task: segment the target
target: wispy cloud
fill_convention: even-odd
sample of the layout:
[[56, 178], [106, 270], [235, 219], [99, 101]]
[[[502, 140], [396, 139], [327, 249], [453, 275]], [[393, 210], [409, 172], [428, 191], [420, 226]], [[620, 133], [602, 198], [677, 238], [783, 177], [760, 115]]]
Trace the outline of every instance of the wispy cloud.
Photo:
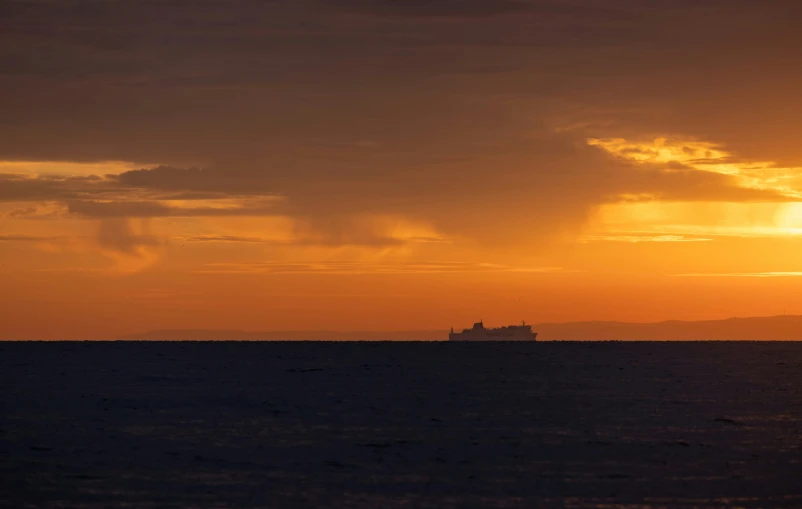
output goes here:
[[59, 236], [40, 236], [21, 234], [0, 234], [0, 242], [58, 242], [67, 239], [67, 237]]
[[504, 265], [485, 263], [439, 262], [372, 262], [350, 261], [325, 261], [285, 262], [277, 261], [275, 262], [247, 263], [217, 263], [209, 264], [198, 270], [205, 273], [256, 274], [295, 274], [306, 273], [329, 274], [421, 274], [444, 273], [499, 272], [538, 272], [547, 273], [565, 271], [560, 267], [513, 267]]
[[158, 261], [165, 247], [165, 240], [159, 236], [151, 233], [148, 220], [135, 221], [124, 218], [107, 218], [100, 221], [97, 237], [97, 242], [103, 254], [114, 261], [117, 269], [122, 272], [136, 272], [151, 266]]
[[189, 201], [180, 202], [175, 200], [160, 200], [140, 201], [120, 199], [115, 201], [71, 200], [66, 202], [69, 213], [82, 217], [93, 218], [117, 217], [190, 217], [227, 216], [262, 216], [273, 215], [277, 213], [276, 205], [282, 200], [277, 197], [242, 197], [234, 199], [227, 198], [216, 200], [202, 200], [206, 203], [200, 203]]
[[[782, 167], [771, 161], [752, 161], [740, 159], [724, 147], [711, 142], [689, 139], [660, 137], [651, 140], [639, 141], [620, 138], [591, 138], [587, 140], [588, 145], [596, 147], [618, 158], [665, 172], [678, 171], [688, 169], [731, 176], [739, 187], [761, 191], [769, 191], [791, 200], [802, 199], [802, 167]], [[769, 195], [764, 196], [768, 202]]]
[[117, 174], [141, 168], [149, 168], [150, 166], [127, 161], [112, 160], [102, 161], [44, 161], [22, 160], [0, 160], [0, 174], [14, 174], [22, 176], [54, 176], [58, 178], [83, 176], [98, 179], [102, 175], [110, 173]]
[[617, 235], [611, 234], [609, 235], [590, 235], [580, 238], [580, 242], [584, 243], [595, 242], [625, 242], [629, 243], [652, 242], [697, 242], [712, 241], [713, 238], [679, 235], [671, 235], [667, 234], [657, 235], [644, 234], [638, 235]]
[[674, 274], [675, 277], [756, 277], [760, 278], [779, 277], [802, 277], [802, 271], [773, 271], [771, 272], [755, 272], [733, 273], [698, 273]]
[[186, 242], [233, 243], [252, 243], [275, 242], [275, 239], [260, 237], [239, 236], [231, 235], [201, 234], [196, 235], [176, 235], [172, 237], [178, 240]]
[[[52, 166], [37, 166], [45, 163], [20, 161], [6, 168], [7, 173], [0, 173], [0, 202], [33, 202], [30, 206], [20, 207], [9, 213], [18, 218], [57, 219], [61, 214], [87, 218], [127, 217], [265, 216], [275, 214], [277, 206], [286, 201], [285, 197], [269, 191], [252, 180], [245, 182], [235, 178], [226, 178], [224, 173], [195, 168], [175, 168], [162, 166], [125, 171], [119, 174], [107, 173], [117, 167], [104, 168], [102, 163], [65, 163]], [[96, 171], [100, 170], [101, 174], [74, 174], [78, 170], [89, 170]], [[50, 168], [63, 173], [45, 173]], [[49, 214], [42, 214], [42, 208], [50, 208]], [[17, 173], [10, 170], [26, 170]], [[55, 208], [60, 214], [52, 213]], [[4, 169], [0, 161], [0, 170]]]
[[601, 206], [586, 226], [585, 232], [580, 241], [620, 240], [633, 241], [644, 239], [663, 241], [691, 241], [695, 239], [755, 238], [790, 238], [802, 236], [802, 203], [792, 202], [688, 202], [652, 200], [653, 201], [611, 203]]

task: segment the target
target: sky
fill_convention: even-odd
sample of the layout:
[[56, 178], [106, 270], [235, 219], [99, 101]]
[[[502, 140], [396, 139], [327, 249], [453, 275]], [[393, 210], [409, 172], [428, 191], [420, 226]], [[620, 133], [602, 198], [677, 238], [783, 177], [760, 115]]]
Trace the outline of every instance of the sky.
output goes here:
[[0, 11], [0, 339], [99, 338], [163, 328], [263, 330], [392, 330], [466, 327], [481, 318], [488, 325], [528, 322], [687, 320], [802, 313], [802, 38], [802, 3], [793, 0], [205, 0], [5, 0]]

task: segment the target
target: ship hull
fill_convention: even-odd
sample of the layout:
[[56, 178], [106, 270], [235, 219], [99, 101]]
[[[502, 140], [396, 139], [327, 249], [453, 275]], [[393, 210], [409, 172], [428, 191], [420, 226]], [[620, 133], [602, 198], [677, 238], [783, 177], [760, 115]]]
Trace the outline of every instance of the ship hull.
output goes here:
[[531, 342], [536, 341], [537, 333], [514, 335], [496, 335], [463, 333], [453, 333], [449, 334], [449, 341], [460, 342]]

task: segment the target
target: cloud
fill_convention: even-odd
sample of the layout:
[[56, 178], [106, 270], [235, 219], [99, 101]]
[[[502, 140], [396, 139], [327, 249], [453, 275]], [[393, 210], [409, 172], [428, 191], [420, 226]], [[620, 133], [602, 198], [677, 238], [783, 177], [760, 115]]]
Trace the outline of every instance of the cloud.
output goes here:
[[267, 182], [247, 175], [243, 176], [202, 168], [183, 168], [167, 166], [159, 166], [149, 169], [140, 169], [124, 172], [117, 175], [106, 175], [111, 179], [115, 179], [122, 187], [180, 191], [211, 192], [216, 193], [239, 194], [243, 193], [248, 194], [261, 193], [265, 195], [271, 194], [266, 186]]
[[753, 272], [731, 273], [699, 273], [673, 274], [677, 277], [756, 277], [760, 278], [775, 277], [802, 277], [802, 272], [796, 271], [788, 271], [784, 272], [780, 271], [774, 272]]
[[756, 188], [743, 186], [740, 180], [735, 176], [712, 173], [689, 169], [669, 169], [654, 167], [643, 171], [624, 171], [615, 175], [612, 179], [604, 195], [603, 202], [671, 201], [728, 202], [793, 202], [798, 200], [794, 191], [784, 189]]
[[564, 271], [561, 267], [512, 267], [504, 265], [485, 263], [449, 262], [405, 262], [401, 261], [393, 262], [346, 261], [321, 260], [319, 261], [291, 262], [278, 261], [272, 262], [242, 263], [220, 263], [208, 264], [198, 271], [206, 273], [247, 274], [340, 274], [344, 275], [355, 274], [413, 274], [499, 272], [542, 272], [547, 273]]
[[73, 198], [79, 196], [78, 192], [70, 188], [70, 184], [75, 184], [84, 182], [70, 179], [57, 180], [49, 178], [43, 178], [5, 174], [0, 176], [0, 201], [43, 201]]
[[[161, 166], [133, 165], [69, 169], [103, 176], [93, 181], [32, 179], [0, 183], [0, 200], [60, 203], [71, 217], [267, 217], [277, 214], [298, 218], [298, 237], [322, 244], [431, 245], [465, 237], [492, 246], [531, 248], [554, 236], [572, 238], [602, 203], [625, 201], [786, 201], [796, 198], [785, 189], [802, 188], [786, 175], [764, 173], [766, 187], [752, 185], [747, 167], [739, 174], [701, 170], [705, 158], [640, 161], [625, 157], [650, 147], [625, 147], [618, 155], [599, 146], [586, 147], [583, 138], [636, 140], [662, 133], [705, 134], [714, 146], [686, 145], [682, 149], [728, 151], [729, 157], [716, 160], [719, 170], [740, 161], [734, 154], [759, 152], [752, 159], [792, 169], [799, 112], [800, 73], [792, 64], [802, 46], [787, 10], [779, 2], [712, 1], [645, 2], [638, 0], [504, 0], [205, 2], [188, 10], [184, 1], [161, 2], [13, 2], [0, 26], [4, 34], [0, 62], [7, 71], [0, 90], [0, 108], [11, 121], [0, 123], [0, 155], [3, 159], [162, 162]], [[431, 226], [439, 235], [409, 234], [404, 241], [334, 217], [359, 217], [399, 215]], [[564, 119], [572, 129], [551, 136], [551, 119]], [[287, 195], [286, 202], [259, 205], [258, 196]], [[774, 150], [782, 156], [762, 157], [761, 153]]]
[[421, 18], [483, 18], [525, 10], [529, 6], [526, 2], [514, 0], [406, 0], [402, 1], [384, 0], [329, 0], [328, 3], [342, 10], [366, 13], [379, 16]]
[[792, 238], [802, 236], [802, 203], [744, 202], [689, 202], [643, 201], [641, 202], [611, 203], [600, 206], [592, 219], [583, 229], [580, 241], [589, 241], [620, 239], [634, 240], [642, 238], [683, 239], [747, 239]]
[[60, 236], [40, 236], [20, 234], [0, 234], [0, 242], [57, 242], [66, 239], [66, 237]]
[[128, 161], [105, 160], [101, 161], [69, 161], [27, 160], [0, 160], [0, 174], [13, 175], [37, 175], [43, 177], [52, 176], [57, 179], [68, 177], [75, 179], [100, 180], [100, 175], [107, 173], [120, 173], [138, 168], [135, 163]]
[[179, 235], [175, 237], [179, 240], [189, 242], [232, 243], [252, 243], [275, 242], [275, 239], [259, 237], [253, 237], [229, 235], [203, 234], [197, 235]]
[[581, 237], [580, 242], [586, 243], [591, 242], [623, 242], [630, 243], [653, 242], [702, 242], [711, 241], [714, 239], [700, 236], [678, 235], [670, 235], [666, 234], [662, 235], [642, 234], [617, 235], [611, 234], [609, 235], [589, 235]]
[[115, 217], [152, 217], [169, 215], [170, 208], [160, 203], [152, 201], [148, 202], [127, 201], [111, 202], [105, 202], [82, 200], [72, 200], [67, 202], [67, 206], [69, 213], [81, 216], [98, 218]]
[[294, 242], [299, 244], [336, 246], [341, 245], [364, 246], [394, 246], [414, 244], [447, 243], [449, 239], [426, 223], [412, 221], [401, 216], [375, 215], [366, 214], [362, 215], [329, 216], [325, 217], [316, 216], [296, 218], [294, 233], [295, 238]]
[[132, 195], [131, 191], [120, 187], [113, 181], [97, 175], [77, 175], [44, 173], [46, 167], [40, 167], [41, 173], [32, 172], [28, 173], [0, 174], [0, 202], [61, 201], [86, 198], [113, 197], [116, 194]]
[[185, 169], [161, 166], [156, 168], [135, 170], [118, 175], [108, 174], [103, 177], [95, 175], [78, 176], [47, 174], [0, 174], [0, 202], [37, 202], [36, 205], [16, 209], [8, 213], [9, 217], [30, 218], [57, 218], [61, 212], [87, 218], [118, 217], [183, 217], [204, 216], [273, 215], [284, 197], [267, 192], [259, 193], [258, 187], [252, 181], [232, 184], [224, 173], [192, 168]]
[[91, 218], [124, 217], [199, 217], [222, 216], [268, 216], [277, 214], [276, 200], [265, 198], [254, 198], [234, 200], [224, 199], [223, 203], [205, 207], [183, 204], [179, 206], [171, 205], [167, 202], [153, 201], [107, 201], [71, 200], [66, 202], [69, 213], [82, 217]]
[[[135, 233], [132, 224], [129, 220], [121, 219], [106, 219], [100, 222], [100, 226], [98, 232], [98, 242], [102, 247], [122, 253], [135, 255], [139, 255], [141, 248], [157, 247], [163, 245], [163, 241], [159, 240], [157, 237], [147, 233]], [[143, 231], [147, 229], [147, 223], [143, 222], [141, 223]]]
[[334, 250], [344, 247], [353, 248], [364, 248], [374, 251], [390, 251], [396, 248], [424, 247], [451, 244], [455, 239], [447, 237], [435, 229], [432, 225], [400, 216], [364, 215], [342, 215], [325, 218], [312, 217], [275, 216], [268, 218], [260, 218], [247, 232], [259, 231], [259, 234], [240, 234], [235, 230], [229, 230], [222, 233], [203, 233], [188, 235], [174, 235], [176, 239], [187, 242], [220, 243], [264, 243], [280, 246], [304, 248], [330, 248]]
[[148, 221], [142, 220], [136, 221], [124, 218], [108, 218], [100, 221], [97, 234], [97, 243], [104, 255], [114, 261], [116, 270], [122, 272], [136, 272], [151, 266], [158, 261], [166, 244], [164, 239], [151, 233]]
[[[483, 161], [453, 164], [464, 172], [444, 179], [422, 167], [403, 181], [388, 183], [383, 179], [352, 179], [342, 174], [328, 181], [321, 178], [281, 182], [291, 195], [287, 198], [269, 190], [268, 182], [277, 182], [268, 175], [212, 168], [160, 166], [95, 177], [40, 176], [35, 174], [6, 176], [0, 183], [29, 184], [28, 202], [47, 196], [51, 205], [19, 208], [10, 213], [16, 218], [68, 217], [90, 219], [256, 217], [289, 219], [292, 229], [273, 237], [251, 232], [243, 234], [222, 229], [191, 235], [175, 232], [191, 243], [262, 243], [303, 246], [362, 246], [377, 250], [388, 249], [424, 251], [453, 244], [474, 245], [497, 250], [504, 246], [537, 245], [541, 253], [575, 240], [601, 203], [660, 201], [787, 202], [795, 199], [774, 188], [744, 187], [739, 175], [700, 170], [693, 166], [734, 159], [723, 147], [665, 144], [661, 147], [594, 142], [583, 147], [572, 143], [576, 135], [561, 133], [534, 140], [532, 152], [517, 155], [506, 164], [534, 168], [531, 172], [512, 174], [501, 164], [492, 179], [482, 179]], [[621, 231], [595, 232], [598, 237], [629, 235]], [[654, 235], [674, 235], [678, 232], [657, 231]], [[18, 200], [27, 195], [15, 193]]]
[[622, 138], [588, 139], [587, 144], [635, 166], [642, 172], [630, 172], [627, 184], [633, 186], [632, 190], [621, 189], [622, 194], [629, 193], [637, 198], [639, 192], [648, 199], [648, 193], [653, 193], [652, 199], [675, 200], [732, 201], [738, 202], [759, 201], [796, 201], [802, 199], [802, 181], [799, 177], [802, 172], [800, 167], [787, 168], [779, 167], [774, 162], [760, 162], [740, 160], [722, 146], [709, 142], [690, 139], [673, 139], [661, 137], [651, 140], [633, 141]]
[[0, 218], [11, 219], [40, 220], [50, 221], [64, 218], [67, 214], [66, 206], [59, 202], [37, 202], [32, 204], [26, 203], [21, 207], [12, 208], [7, 212], [0, 212]]

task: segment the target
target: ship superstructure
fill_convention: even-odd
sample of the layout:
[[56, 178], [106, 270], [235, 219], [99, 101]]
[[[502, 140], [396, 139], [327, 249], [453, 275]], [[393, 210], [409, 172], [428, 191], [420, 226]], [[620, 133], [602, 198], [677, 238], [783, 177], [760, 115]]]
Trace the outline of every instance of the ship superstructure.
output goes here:
[[498, 328], [485, 328], [481, 320], [468, 329], [465, 329], [461, 332], [455, 332], [452, 327], [449, 337], [449, 341], [535, 341], [538, 333], [531, 331], [531, 325], [527, 325], [524, 321], [521, 325], [515, 325], [505, 326]]

